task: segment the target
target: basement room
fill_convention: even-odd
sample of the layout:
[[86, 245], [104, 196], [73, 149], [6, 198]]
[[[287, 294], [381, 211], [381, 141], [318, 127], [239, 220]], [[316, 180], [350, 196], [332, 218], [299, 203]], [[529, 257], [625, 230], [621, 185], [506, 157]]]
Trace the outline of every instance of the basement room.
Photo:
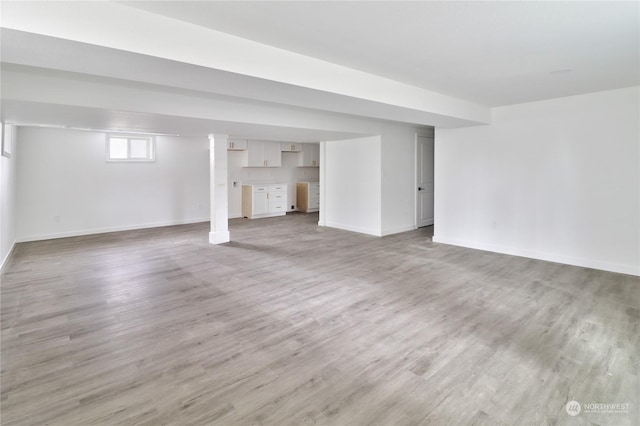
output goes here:
[[0, 424], [9, 425], [591, 425], [640, 425], [640, 2], [283, 1], [1, 1], [0, 6], [1, 155], [0, 160]]

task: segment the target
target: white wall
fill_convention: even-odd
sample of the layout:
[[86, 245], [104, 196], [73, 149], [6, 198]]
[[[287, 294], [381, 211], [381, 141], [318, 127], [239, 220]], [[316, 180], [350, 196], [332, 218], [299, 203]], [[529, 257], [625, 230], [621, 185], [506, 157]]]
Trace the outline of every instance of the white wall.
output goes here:
[[[271, 183], [286, 183], [288, 186], [288, 196], [287, 211], [297, 211], [296, 188], [296, 183], [300, 181], [319, 181], [319, 167], [298, 167], [298, 159], [301, 153], [287, 152], [282, 152], [282, 166], [271, 168], [249, 168], [241, 166], [246, 163], [247, 151], [228, 151], [228, 159], [229, 185], [228, 189], [229, 207], [229, 218], [235, 218], [242, 217], [242, 184]], [[233, 182], [236, 182], [236, 187], [233, 186]], [[295, 205], [294, 210], [290, 207]]]
[[106, 163], [105, 158], [106, 133], [28, 127], [21, 127], [18, 139], [20, 154], [18, 158], [18, 241], [25, 241], [156, 226], [204, 221], [209, 221], [209, 142], [207, 138], [195, 138], [156, 136], [157, 161], [152, 163]]
[[460, 129], [437, 129], [435, 153], [435, 230], [434, 241], [631, 274], [640, 275], [640, 174], [639, 88], [635, 87], [498, 108], [493, 110], [493, 125]]
[[7, 136], [12, 135], [12, 140], [8, 142], [12, 147], [11, 157], [0, 156], [0, 267], [4, 265], [13, 247], [16, 240], [16, 176], [17, 170], [16, 165], [17, 157], [17, 145], [16, 140], [17, 132], [17, 128], [13, 127], [11, 131], [7, 132]]
[[[363, 184], [364, 190], [356, 186], [353, 194], [346, 193], [346, 188], [339, 185], [322, 189], [329, 202], [333, 202], [326, 218], [321, 210], [321, 225], [324, 219], [326, 225], [377, 235], [387, 235], [415, 229], [416, 191], [415, 157], [416, 153], [416, 134], [433, 135], [433, 128], [420, 128], [408, 125], [384, 123], [377, 128], [380, 136], [342, 141], [326, 142], [328, 168], [324, 169], [327, 182], [337, 182], [343, 179], [360, 179], [361, 174], [376, 182]], [[362, 232], [360, 224], [362, 217], [348, 218], [355, 207], [356, 200], [363, 195], [355, 192], [363, 190], [368, 203], [374, 199], [368, 196], [373, 189], [379, 191], [376, 208], [367, 208], [374, 214], [380, 213], [379, 222], [370, 221]], [[352, 143], [351, 147], [334, 146], [346, 142]], [[333, 179], [333, 173], [338, 173], [338, 180]], [[354, 141], [369, 141], [355, 145]], [[331, 191], [340, 191], [333, 195]], [[374, 174], [373, 167], [378, 167]], [[368, 219], [374, 216], [367, 214]], [[376, 159], [370, 158], [376, 154]]]
[[321, 190], [324, 195], [321, 199], [321, 225], [380, 236], [382, 220], [381, 197], [381, 136], [370, 137], [338, 141], [324, 142], [324, 158], [320, 157], [323, 170], [321, 183]]

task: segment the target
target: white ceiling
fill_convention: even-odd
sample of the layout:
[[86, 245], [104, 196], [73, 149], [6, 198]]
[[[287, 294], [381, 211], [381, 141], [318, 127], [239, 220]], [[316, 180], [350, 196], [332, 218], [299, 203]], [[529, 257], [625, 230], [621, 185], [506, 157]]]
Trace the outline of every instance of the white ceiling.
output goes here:
[[[122, 3], [140, 9], [213, 29], [448, 95], [490, 106], [499, 106], [631, 86], [640, 84], [640, 2], [596, 2], [348, 2], [276, 2], [164, 1], [156, 2], [136, 1]], [[552, 73], [567, 68], [570, 72]]]
[[[477, 125], [490, 122], [490, 107], [507, 105], [631, 86], [640, 84], [640, 2], [359, 2], [271, 2], [168, 1], [148, 2], [14, 2], [2, 0], [2, 63], [20, 65], [9, 74], [33, 78], [41, 73], [68, 80], [100, 82], [105, 89], [82, 102], [71, 102], [70, 91], [51, 90], [47, 100], [25, 97], [28, 90], [6, 89], [17, 82], [3, 75], [2, 119], [80, 127], [140, 130], [203, 135], [213, 132], [287, 140], [334, 140], [357, 134], [377, 134], [378, 122], [397, 122], [442, 127]], [[174, 94], [186, 100], [169, 111], [154, 111], [149, 101]], [[209, 108], [207, 117], [190, 112], [204, 100], [235, 105], [236, 116], [229, 117], [229, 108]], [[131, 92], [145, 90], [146, 103], [123, 95], [118, 106], [109, 102], [115, 87]], [[272, 122], [259, 122], [266, 114], [261, 111], [271, 111]]]

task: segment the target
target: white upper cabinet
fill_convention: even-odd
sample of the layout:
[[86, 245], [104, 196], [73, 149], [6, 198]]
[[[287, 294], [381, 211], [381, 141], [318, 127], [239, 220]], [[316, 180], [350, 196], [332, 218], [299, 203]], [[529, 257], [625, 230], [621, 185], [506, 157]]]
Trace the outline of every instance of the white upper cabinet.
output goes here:
[[286, 152], [300, 152], [302, 149], [302, 145], [304, 144], [293, 142], [282, 142], [281, 145], [281, 151]]
[[264, 142], [264, 154], [266, 162], [266, 167], [281, 167], [282, 163], [282, 157], [280, 143], [276, 142]]
[[315, 167], [319, 166], [319, 144], [315, 143], [302, 143], [302, 149], [301, 154], [299, 160], [298, 166], [303, 167]]
[[248, 140], [248, 150], [247, 167], [281, 167], [281, 147], [279, 142], [252, 140]]
[[247, 139], [232, 138], [228, 138], [228, 145], [227, 149], [230, 150], [246, 150], [247, 148]]

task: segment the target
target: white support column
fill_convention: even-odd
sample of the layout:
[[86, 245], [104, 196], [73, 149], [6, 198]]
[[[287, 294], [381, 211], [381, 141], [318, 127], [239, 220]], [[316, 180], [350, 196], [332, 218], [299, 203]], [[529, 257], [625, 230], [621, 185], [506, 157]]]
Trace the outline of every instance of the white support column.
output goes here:
[[320, 142], [319, 151], [319, 185], [320, 189], [319, 200], [319, 217], [318, 226], [325, 226], [326, 199], [325, 192], [326, 184], [325, 186], [326, 176], [326, 142]]
[[209, 134], [210, 146], [210, 225], [209, 242], [212, 244], [220, 244], [230, 241], [230, 234], [228, 228], [228, 192], [227, 181], [228, 177], [227, 166], [227, 155], [228, 135], [218, 134]]

